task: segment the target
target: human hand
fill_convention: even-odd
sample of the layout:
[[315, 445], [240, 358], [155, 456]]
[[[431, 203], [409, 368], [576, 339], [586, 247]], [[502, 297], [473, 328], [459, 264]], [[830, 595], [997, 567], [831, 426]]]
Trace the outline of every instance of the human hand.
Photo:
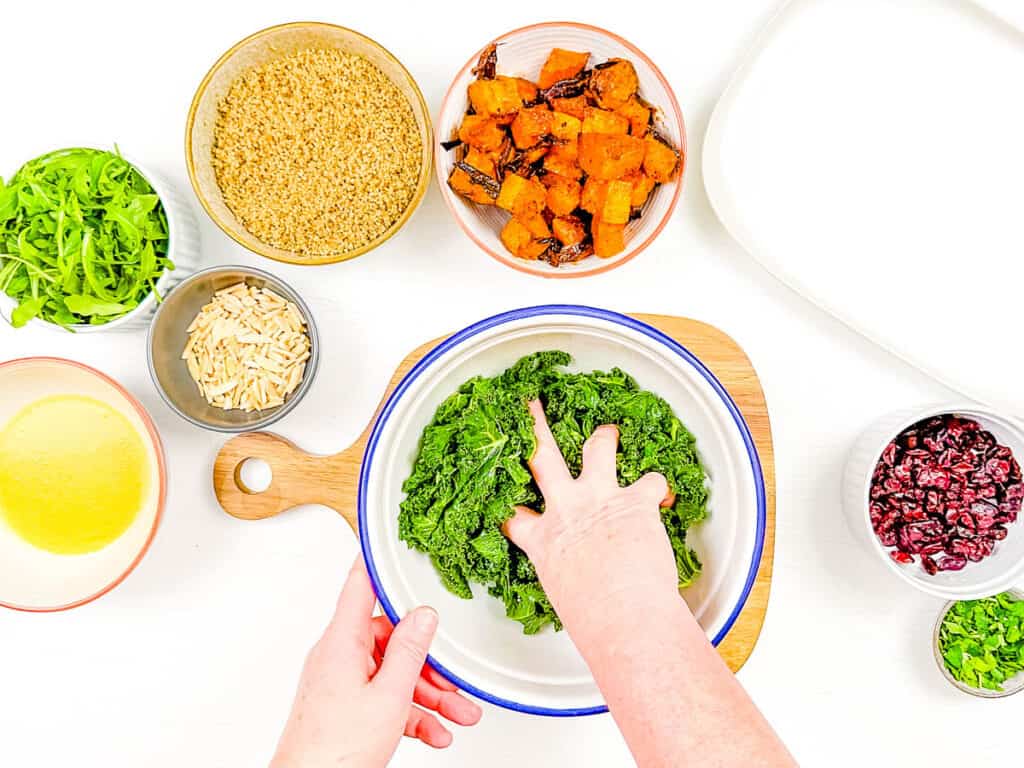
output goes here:
[[428, 709], [459, 725], [473, 725], [481, 718], [480, 706], [458, 694], [456, 687], [424, 663], [437, 626], [437, 614], [431, 607], [416, 608], [393, 628], [386, 616], [372, 617], [376, 599], [361, 557], [353, 565], [339, 599], [333, 619], [307, 658], [291, 713], [270, 768], [367, 768], [385, 765], [394, 752], [403, 733], [434, 748], [448, 747], [453, 736]]
[[535, 422], [536, 449], [529, 465], [546, 504], [544, 515], [520, 506], [504, 526], [505, 534], [528, 555], [548, 596], [573, 638], [585, 629], [600, 632], [602, 624], [624, 620], [624, 616], [634, 616], [641, 601], [647, 598], [678, 600], [678, 574], [673, 553], [660, 516], [659, 505], [668, 506], [674, 501], [663, 475], [649, 472], [627, 488], [618, 486], [616, 462], [619, 434], [615, 425], [598, 426], [583, 446], [582, 472], [574, 480], [549, 429], [540, 401], [532, 401], [529, 406]]

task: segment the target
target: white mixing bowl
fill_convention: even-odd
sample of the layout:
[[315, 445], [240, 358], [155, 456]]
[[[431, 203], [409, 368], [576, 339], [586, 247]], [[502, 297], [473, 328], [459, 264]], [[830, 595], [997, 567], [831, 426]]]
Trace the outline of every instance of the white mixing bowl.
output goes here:
[[[713, 374], [683, 346], [651, 326], [617, 313], [582, 306], [556, 305], [516, 310], [488, 318], [452, 336], [426, 355], [403, 379], [386, 402], [369, 438], [361, 471], [358, 505], [360, 537], [366, 563], [385, 614], [394, 622], [418, 605], [430, 604], [440, 612], [441, 622], [429, 661], [434, 668], [464, 690], [497, 705], [536, 715], [577, 716], [608, 711], [586, 664], [565, 632], [546, 630], [536, 636], [523, 635], [520, 625], [506, 618], [503, 605], [474, 584], [474, 600], [463, 600], [446, 591], [427, 557], [398, 540], [398, 516], [402, 483], [411, 471], [421, 435], [440, 403], [469, 377], [496, 374], [530, 352], [558, 349], [573, 355], [574, 369], [587, 371], [618, 366], [666, 400], [697, 439], [698, 452], [710, 478], [709, 518], [687, 536], [704, 564], [704, 571], [684, 596], [713, 643], [721, 641], [740, 614], [760, 564], [766, 520], [765, 495], [761, 465], [748, 428], [734, 402]], [[657, 617], [644, 616], [637, 621], [657, 621]]]

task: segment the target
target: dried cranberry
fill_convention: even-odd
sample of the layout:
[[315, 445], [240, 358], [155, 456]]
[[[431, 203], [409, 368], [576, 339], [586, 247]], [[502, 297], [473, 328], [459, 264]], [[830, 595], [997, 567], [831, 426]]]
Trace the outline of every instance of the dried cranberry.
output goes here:
[[883, 546], [896, 548], [889, 554], [897, 563], [912, 564], [915, 554], [921, 554], [922, 566], [929, 575], [946, 570], [961, 570], [968, 561], [977, 562], [993, 553], [997, 543], [1008, 536], [1007, 525], [1016, 521], [1024, 502], [1024, 484], [1020, 465], [1009, 447], [1000, 444], [993, 435], [974, 420], [948, 415], [929, 418], [909, 427], [886, 446], [871, 476], [869, 515], [873, 529]]

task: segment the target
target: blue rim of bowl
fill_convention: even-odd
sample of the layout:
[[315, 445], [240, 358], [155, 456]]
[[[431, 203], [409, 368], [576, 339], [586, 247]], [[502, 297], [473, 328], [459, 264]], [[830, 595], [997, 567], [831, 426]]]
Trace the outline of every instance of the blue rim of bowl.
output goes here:
[[[369, 472], [380, 435], [394, 409], [408, 388], [440, 357], [463, 342], [484, 331], [514, 321], [545, 315], [566, 315], [598, 319], [624, 326], [659, 342], [673, 351], [698, 371], [718, 395], [731, 414], [744, 442], [754, 477], [757, 507], [757, 524], [754, 551], [741, 596], [721, 629], [711, 641], [715, 647], [723, 640], [743, 610], [757, 576], [763, 551], [766, 523], [766, 496], [762, 467], [752, 435], [739, 409], [720, 381], [702, 362], [680, 343], [652, 326], [617, 312], [581, 305], [551, 304], [511, 310], [486, 318], [459, 331], [430, 350], [402, 379], [388, 398], [377, 419], [367, 443], [360, 472], [358, 491], [358, 521], [360, 545], [370, 578], [383, 610], [392, 623], [397, 623], [400, 618], [383, 589], [369, 545], [366, 527], [366, 501]], [[575, 717], [607, 713], [606, 705], [578, 708], [551, 708], [520, 703], [491, 694], [454, 674], [431, 656], [426, 659], [431, 667], [459, 688], [489, 703], [521, 713], [554, 717]]]

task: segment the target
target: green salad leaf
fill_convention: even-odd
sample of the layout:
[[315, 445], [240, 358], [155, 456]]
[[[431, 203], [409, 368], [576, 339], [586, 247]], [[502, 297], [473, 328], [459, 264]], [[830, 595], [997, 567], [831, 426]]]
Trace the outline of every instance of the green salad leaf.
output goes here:
[[0, 178], [0, 290], [18, 302], [10, 323], [19, 328], [35, 317], [66, 327], [81, 324], [101, 325], [129, 313], [155, 289], [162, 272], [175, 268], [168, 258], [168, 226], [164, 209], [149, 182], [116, 152], [88, 149], [62, 149], [27, 162], [6, 184]]
[[526, 356], [498, 376], [472, 378], [441, 404], [423, 434], [412, 472], [402, 487], [407, 496], [400, 505], [399, 536], [409, 547], [428, 554], [445, 587], [459, 597], [472, 598], [470, 583], [484, 584], [491, 595], [504, 601], [507, 616], [521, 623], [526, 634], [534, 634], [550, 623], [556, 630], [562, 627], [526, 555], [502, 535], [500, 528], [519, 503], [543, 512], [543, 501], [526, 464], [535, 449], [532, 418], [526, 403], [540, 397], [553, 434], [574, 477], [581, 471], [583, 443], [600, 424], [618, 424], [621, 435], [617, 461], [619, 482], [627, 486], [649, 472], [662, 472], [676, 496], [675, 503], [661, 513], [675, 555], [680, 587], [689, 586], [701, 571], [701, 562], [686, 542], [687, 529], [705, 519], [708, 494], [705, 473], [697, 454], [695, 440], [664, 400], [643, 389], [624, 371], [571, 373], [564, 370], [572, 358], [562, 351], [543, 351]]
[[977, 600], [955, 602], [944, 618], [939, 631], [939, 650], [946, 668], [955, 679], [972, 687], [997, 691], [1003, 691], [1002, 684], [1024, 670], [1024, 600], [1019, 600], [1009, 593], [1002, 593], [995, 596]]

